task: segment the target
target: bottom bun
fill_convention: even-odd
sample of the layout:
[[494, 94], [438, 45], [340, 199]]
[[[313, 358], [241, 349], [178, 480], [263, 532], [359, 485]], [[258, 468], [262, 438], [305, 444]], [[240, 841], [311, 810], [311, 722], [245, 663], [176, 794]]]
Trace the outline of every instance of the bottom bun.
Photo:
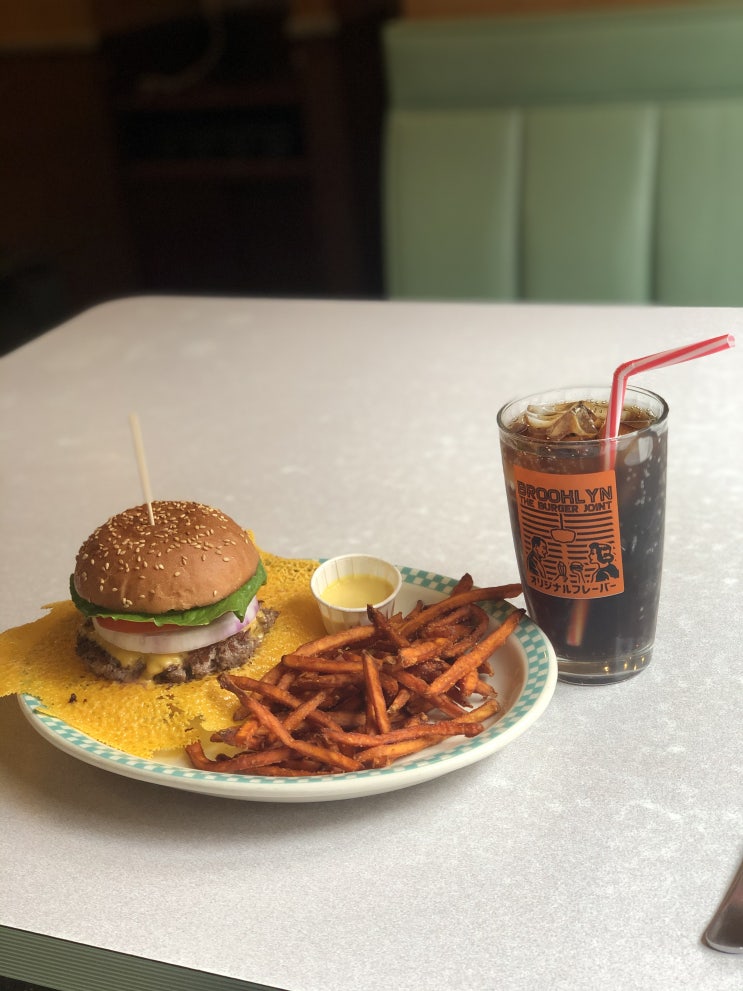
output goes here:
[[178, 684], [203, 678], [209, 675], [241, 666], [252, 658], [267, 632], [273, 627], [278, 615], [277, 610], [261, 607], [254, 621], [244, 630], [215, 644], [176, 655], [150, 655], [116, 651], [128, 655], [125, 663], [111, 653], [95, 629], [90, 618], [81, 625], [77, 635], [76, 651], [89, 671], [100, 678], [117, 682], [152, 681], [157, 683]]

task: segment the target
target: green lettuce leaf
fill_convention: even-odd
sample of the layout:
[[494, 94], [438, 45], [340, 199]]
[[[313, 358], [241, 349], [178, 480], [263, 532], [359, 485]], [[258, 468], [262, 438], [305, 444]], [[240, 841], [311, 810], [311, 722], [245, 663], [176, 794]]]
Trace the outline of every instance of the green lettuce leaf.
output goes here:
[[233, 611], [240, 620], [244, 619], [249, 604], [267, 578], [263, 563], [259, 560], [256, 572], [250, 580], [228, 596], [208, 606], [197, 607], [183, 611], [172, 611], [156, 615], [143, 613], [117, 612], [102, 608], [81, 597], [74, 588], [73, 576], [70, 577], [70, 593], [72, 601], [80, 612], [89, 617], [95, 616], [126, 620], [133, 622], [149, 622], [159, 626], [170, 624], [185, 626], [200, 626], [207, 625], [227, 612]]

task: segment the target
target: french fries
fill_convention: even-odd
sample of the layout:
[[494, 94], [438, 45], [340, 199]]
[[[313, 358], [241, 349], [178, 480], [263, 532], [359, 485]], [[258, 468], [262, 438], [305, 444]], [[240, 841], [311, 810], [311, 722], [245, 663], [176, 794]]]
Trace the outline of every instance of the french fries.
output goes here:
[[521, 592], [520, 584], [476, 589], [470, 575], [463, 576], [448, 597], [428, 607], [420, 602], [405, 616], [384, 617], [372, 607], [367, 610], [371, 626], [356, 627], [301, 645], [260, 680], [226, 672], [218, 678], [221, 686], [236, 696], [235, 723], [212, 734], [211, 741], [231, 746], [235, 752], [208, 757], [200, 740], [188, 744], [186, 751], [193, 768], [234, 774], [298, 776], [330, 774], [386, 767], [392, 762], [454, 736], [474, 737], [485, 729], [485, 721], [500, 711], [496, 693], [485, 678], [493, 672], [489, 659], [517, 627], [525, 610], [513, 610], [498, 627], [489, 632], [490, 617], [477, 603], [513, 597]]

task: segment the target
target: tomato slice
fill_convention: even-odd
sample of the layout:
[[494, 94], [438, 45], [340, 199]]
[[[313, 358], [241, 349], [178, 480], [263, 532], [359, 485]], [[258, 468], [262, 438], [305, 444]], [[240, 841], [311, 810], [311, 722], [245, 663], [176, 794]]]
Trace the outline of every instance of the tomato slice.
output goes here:
[[185, 628], [177, 624], [171, 624], [157, 625], [151, 622], [137, 622], [115, 619], [108, 617], [96, 617], [97, 622], [101, 627], [112, 631], [138, 635], [145, 634], [150, 635], [171, 632], [184, 629]]

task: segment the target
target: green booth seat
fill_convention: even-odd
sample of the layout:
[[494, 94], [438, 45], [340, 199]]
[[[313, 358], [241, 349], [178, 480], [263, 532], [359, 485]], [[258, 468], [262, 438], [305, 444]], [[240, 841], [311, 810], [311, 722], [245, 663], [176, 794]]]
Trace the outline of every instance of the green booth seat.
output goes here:
[[555, 300], [703, 305], [743, 305], [743, 4], [700, 3], [692, 6], [481, 20], [390, 22], [384, 38], [388, 90], [384, 174], [385, 265], [388, 295], [395, 298]]

